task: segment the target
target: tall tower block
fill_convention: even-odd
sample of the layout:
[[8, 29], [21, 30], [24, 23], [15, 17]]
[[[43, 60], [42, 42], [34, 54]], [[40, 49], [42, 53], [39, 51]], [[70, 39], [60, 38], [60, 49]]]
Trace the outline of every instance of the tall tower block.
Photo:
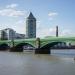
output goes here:
[[31, 12], [30, 13], [26, 20], [26, 37], [29, 38], [36, 38], [36, 19]]
[[58, 37], [58, 26], [56, 26], [56, 37]]

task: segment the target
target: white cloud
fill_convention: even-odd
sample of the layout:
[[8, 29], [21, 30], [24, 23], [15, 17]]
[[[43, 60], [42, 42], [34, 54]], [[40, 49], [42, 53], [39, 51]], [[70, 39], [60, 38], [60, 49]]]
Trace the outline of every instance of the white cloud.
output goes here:
[[47, 29], [41, 29], [37, 31], [37, 37], [44, 37], [49, 35], [49, 30]]
[[49, 15], [49, 20], [53, 20], [56, 15], [57, 17], [58, 13], [56, 12], [49, 12], [48, 17]]
[[1, 10], [0, 11], [0, 16], [6, 16], [13, 17], [24, 16], [25, 14], [25, 12], [23, 11], [18, 10], [14, 9], [3, 9]]
[[48, 16], [49, 15], [51, 17], [57, 16], [59, 14], [56, 12], [49, 12]]
[[8, 8], [0, 9], [0, 16], [5, 16], [12, 17], [25, 16], [26, 12], [21, 10], [15, 9], [18, 5], [16, 4], [13, 4], [5, 6]]
[[37, 28], [40, 28], [41, 24], [41, 21], [36, 21], [37, 23], [36, 24]]
[[9, 4], [11, 5], [7, 5], [6, 8], [15, 8], [19, 5], [17, 4]]
[[16, 22], [15, 25], [13, 25], [12, 29], [13, 27], [16, 31], [16, 32], [24, 34], [26, 33], [26, 25], [24, 20], [20, 20]]
[[70, 30], [66, 29], [67, 30], [63, 30], [61, 33], [61, 35], [65, 35], [70, 34]]
[[49, 31], [51, 32], [55, 32], [56, 30], [56, 28], [50, 28]]
[[42, 25], [41, 21], [37, 21], [37, 34], [36, 32], [37, 36], [38, 37], [42, 37], [42, 38], [46, 36], [54, 36], [55, 34], [55, 28], [42, 27]]
[[68, 29], [63, 29], [60, 34], [60, 36], [74, 36], [75, 34], [72, 30]]
[[26, 22], [24, 20], [20, 20], [15, 23], [16, 25], [20, 24], [24, 24]]
[[26, 34], [25, 26], [23, 25], [19, 26], [14, 26], [13, 29], [16, 30], [17, 33]]
[[55, 36], [56, 33], [54, 32], [56, 31], [55, 28], [40, 28], [42, 29], [38, 29], [37, 33], [37, 37], [41, 37], [50, 36]]
[[[52, 27], [53, 28], [46, 28], [36, 29], [38, 30], [37, 33], [37, 37], [43, 37], [41, 38], [48, 36], [56, 36], [56, 28]], [[60, 31], [59, 32], [59, 36], [74, 36], [75, 34], [72, 30], [68, 29], [64, 29]]]

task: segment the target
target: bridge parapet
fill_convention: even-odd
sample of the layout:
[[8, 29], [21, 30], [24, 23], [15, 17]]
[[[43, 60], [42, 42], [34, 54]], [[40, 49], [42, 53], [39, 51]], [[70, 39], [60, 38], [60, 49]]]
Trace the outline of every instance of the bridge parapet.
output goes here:
[[[37, 49], [39, 49], [39, 50], [43, 48], [41, 47], [48, 45], [46, 46], [50, 45], [48, 46], [53, 45], [53, 43], [59, 42], [63, 42], [67, 43], [65, 42], [69, 43], [73, 43], [75, 46], [75, 38], [74, 37], [70, 38], [72, 37], [68, 38], [66, 38], [54, 37], [55, 38], [52, 37], [50, 38], [46, 38], [42, 39], [38, 38], [30, 39], [26, 39], [14, 40], [14, 47], [22, 43], [23, 44], [25, 44], [26, 43], [31, 45]], [[1, 40], [0, 43], [0, 45], [5, 44], [6, 44], [11, 47], [13, 47], [13, 42], [10, 40]], [[52, 43], [52, 44], [51, 45], [51, 43]], [[44, 48], [43, 49], [44, 51]], [[42, 51], [41, 50], [41, 52], [42, 52]]]
[[48, 38], [40, 39], [40, 47], [42, 47], [47, 44], [49, 43], [56, 42], [62, 42], [69, 43], [73, 43], [74, 45], [75, 41], [75, 37], [67, 37], [69, 38], [65, 37], [66, 38], [62, 37], [50, 37], [52, 38]]

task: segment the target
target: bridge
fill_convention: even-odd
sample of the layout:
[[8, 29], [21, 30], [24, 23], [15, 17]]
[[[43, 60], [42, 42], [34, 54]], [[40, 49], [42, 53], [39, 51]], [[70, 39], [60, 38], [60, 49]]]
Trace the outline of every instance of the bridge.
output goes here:
[[12, 40], [0, 40], [0, 50], [8, 50], [12, 52], [22, 52], [23, 50], [23, 46], [29, 46], [34, 48], [35, 49], [35, 53], [38, 54], [50, 54], [50, 49], [54, 46], [60, 43], [72, 43], [70, 44], [75, 45], [75, 37], [51, 37], [47, 38], [43, 38], [43, 39], [38, 38], [26, 39]]

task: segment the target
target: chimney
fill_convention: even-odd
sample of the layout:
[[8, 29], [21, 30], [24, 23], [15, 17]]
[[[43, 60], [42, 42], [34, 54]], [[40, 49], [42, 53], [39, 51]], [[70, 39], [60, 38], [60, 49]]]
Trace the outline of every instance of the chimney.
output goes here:
[[58, 26], [56, 26], [56, 37], [58, 37]]

